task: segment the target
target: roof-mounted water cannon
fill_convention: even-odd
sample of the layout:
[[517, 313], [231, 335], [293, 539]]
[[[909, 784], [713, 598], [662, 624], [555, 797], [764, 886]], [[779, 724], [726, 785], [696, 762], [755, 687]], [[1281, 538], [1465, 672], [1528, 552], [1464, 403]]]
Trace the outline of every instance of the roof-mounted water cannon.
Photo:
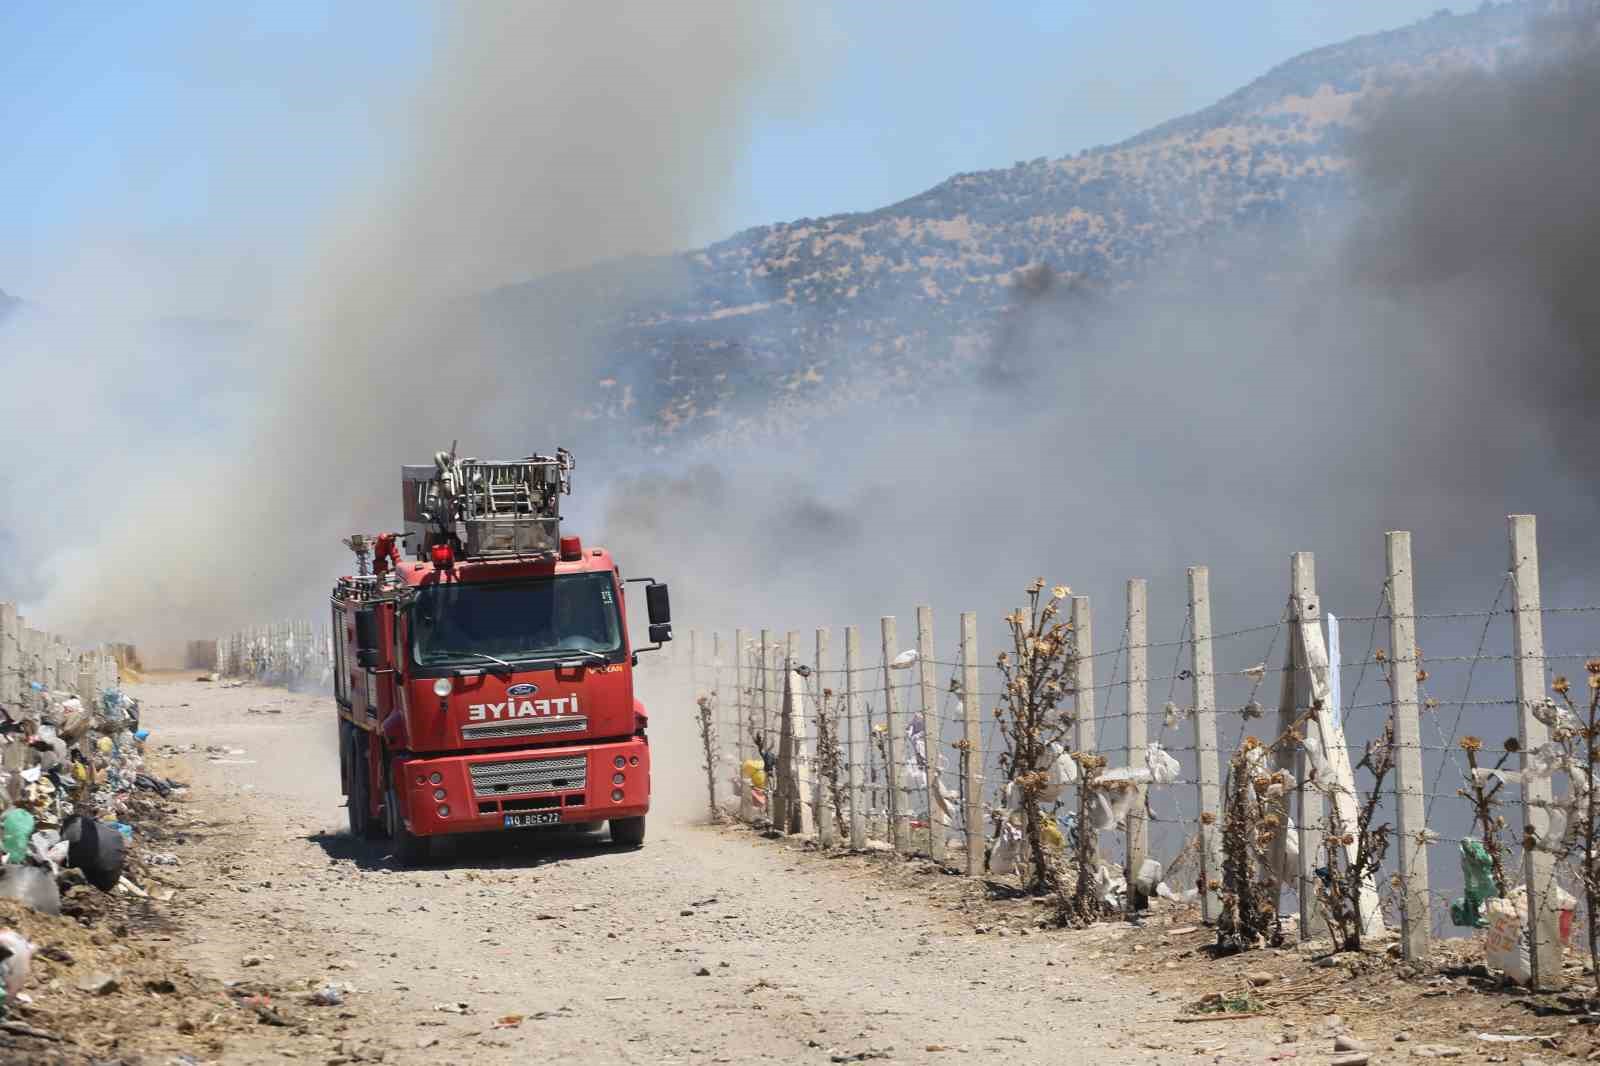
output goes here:
[[342, 543], [355, 554], [357, 561], [357, 576], [366, 577], [370, 575], [370, 565], [371, 547], [365, 535], [359, 533], [355, 533], [343, 539]]
[[437, 452], [432, 466], [403, 466], [404, 513], [407, 535], [414, 535], [418, 559], [429, 559], [434, 546], [448, 546], [452, 559], [539, 556], [555, 554], [560, 550], [560, 497], [571, 493], [572, 453], [559, 447], [554, 456], [533, 455], [513, 460], [485, 460], [457, 457], [454, 444], [449, 452]]

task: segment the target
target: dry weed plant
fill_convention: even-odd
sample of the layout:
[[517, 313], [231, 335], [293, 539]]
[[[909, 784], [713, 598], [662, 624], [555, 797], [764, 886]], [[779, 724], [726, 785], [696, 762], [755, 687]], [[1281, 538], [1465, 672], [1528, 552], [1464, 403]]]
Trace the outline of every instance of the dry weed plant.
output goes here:
[[817, 767], [823, 787], [831, 801], [833, 816], [838, 839], [846, 839], [845, 806], [841, 775], [843, 764], [836, 719], [837, 707], [833, 700], [834, 694], [832, 688], [823, 688], [818, 705], [817, 724]]
[[1457, 790], [1458, 794], [1469, 801], [1473, 810], [1473, 823], [1491, 860], [1492, 876], [1497, 896], [1504, 898], [1509, 894], [1504, 862], [1506, 845], [1501, 835], [1508, 825], [1505, 817], [1495, 812], [1504, 781], [1492, 773], [1502, 769], [1510, 756], [1518, 750], [1519, 745], [1515, 738], [1508, 739], [1502, 752], [1492, 767], [1480, 767], [1478, 759], [1483, 747], [1483, 741], [1475, 736], [1463, 736], [1458, 744], [1465, 755], [1469, 769], [1465, 787]]
[[1061, 605], [1071, 592], [1066, 586], [1054, 586], [1047, 597], [1043, 577], [1027, 586], [1028, 607], [1010, 612], [1005, 619], [1012, 638], [1012, 651], [999, 653], [996, 660], [1003, 682], [1001, 702], [993, 711], [1006, 747], [1000, 761], [1008, 782], [1019, 791], [1027, 863], [1030, 869], [1024, 881], [1032, 891], [1063, 892], [1063, 873], [1046, 850], [1042, 836], [1042, 797], [1048, 777], [1048, 762], [1057, 756], [1051, 745], [1063, 742], [1076, 719], [1059, 707], [1062, 699], [1072, 691], [1070, 679], [1075, 665], [1076, 643], [1070, 622], [1060, 619]]
[[[1336, 951], [1360, 951], [1363, 926], [1360, 903], [1363, 884], [1376, 878], [1390, 843], [1393, 828], [1387, 823], [1373, 824], [1386, 779], [1394, 767], [1393, 722], [1387, 721], [1382, 736], [1367, 743], [1362, 757], [1353, 770], [1367, 769], [1373, 780], [1365, 795], [1357, 791], [1358, 808], [1355, 826], [1344, 826], [1330, 790], [1326, 825], [1323, 840], [1326, 865], [1317, 871], [1316, 898], [1328, 924]], [[1345, 850], [1352, 846], [1356, 849], [1352, 859]]]
[[720, 815], [716, 800], [717, 726], [715, 714], [715, 694], [701, 694], [697, 699], [697, 723], [702, 744], [703, 764], [706, 774], [708, 793], [708, 813], [712, 821], [719, 821]]
[[[1586, 928], [1592, 974], [1600, 994], [1600, 825], [1597, 821], [1592, 769], [1600, 759], [1600, 659], [1590, 659], [1585, 663], [1589, 695], [1585, 704], [1573, 700], [1570, 681], [1562, 675], [1553, 679], [1552, 688], [1561, 698], [1563, 707], [1550, 700], [1532, 710], [1549, 728], [1559, 756], [1554, 765], [1568, 775], [1571, 811], [1559, 850], [1578, 853], [1579, 877], [1584, 896]], [[1525, 849], [1537, 846], [1538, 840], [1524, 838]], [[1525, 767], [1542, 753], [1530, 751]]]
[[1077, 789], [1077, 813], [1071, 841], [1075, 876], [1070, 894], [1065, 892], [1059, 883], [1056, 889], [1056, 919], [1059, 925], [1084, 926], [1111, 914], [1112, 910], [1097, 890], [1096, 877], [1099, 867], [1096, 845], [1098, 833], [1093, 827], [1091, 810], [1097, 779], [1107, 766], [1106, 756], [1081, 751], [1072, 755], [1079, 767], [1080, 774]]
[[1223, 864], [1216, 946], [1219, 954], [1232, 954], [1265, 946], [1280, 946], [1284, 938], [1278, 907], [1279, 883], [1270, 870], [1269, 856], [1285, 823], [1287, 781], [1282, 773], [1266, 774], [1264, 770], [1267, 748], [1255, 736], [1247, 736], [1230, 759], [1224, 802], [1222, 840]]

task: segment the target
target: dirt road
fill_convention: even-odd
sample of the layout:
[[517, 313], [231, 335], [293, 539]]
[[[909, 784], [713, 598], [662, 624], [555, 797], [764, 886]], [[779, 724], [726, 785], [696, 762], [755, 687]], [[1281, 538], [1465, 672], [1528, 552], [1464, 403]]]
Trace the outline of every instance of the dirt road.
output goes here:
[[334, 1011], [335, 1021], [312, 1032], [266, 1027], [226, 1043], [223, 1062], [342, 1061], [379, 1054], [390, 1063], [669, 1062], [855, 1062], [849, 1056], [910, 1062], [1026, 1060], [1057, 1063], [1265, 1061], [1267, 1028], [1244, 1020], [1225, 1027], [1173, 1025], [1179, 1006], [1084, 960], [1071, 935], [978, 936], [970, 923], [825, 860], [768, 844], [746, 833], [653, 820], [644, 850], [620, 853], [600, 838], [499, 838], [461, 849], [450, 863], [412, 872], [391, 869], [381, 846], [358, 843], [343, 832], [331, 710], [325, 697], [168, 679], [137, 687], [156, 743], [200, 748], [171, 764], [195, 783], [189, 806], [226, 831], [179, 850], [187, 881], [180, 954], [194, 970], [223, 980], [262, 977], [301, 987], [331, 979], [356, 987]]

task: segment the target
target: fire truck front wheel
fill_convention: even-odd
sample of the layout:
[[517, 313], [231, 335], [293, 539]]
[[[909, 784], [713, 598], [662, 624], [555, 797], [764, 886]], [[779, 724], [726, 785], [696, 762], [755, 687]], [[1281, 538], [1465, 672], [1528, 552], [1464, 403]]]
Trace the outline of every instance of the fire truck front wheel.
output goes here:
[[645, 840], [646, 818], [642, 816], [609, 819], [610, 838], [613, 844], [623, 847], [636, 848], [642, 846]]
[[347, 797], [347, 811], [350, 834], [358, 839], [367, 839], [376, 835], [370, 812], [370, 777], [366, 734], [348, 723], [341, 721], [341, 758]]
[[403, 821], [394, 787], [391, 782], [386, 793], [385, 811], [391, 845], [391, 854], [396, 864], [402, 868], [408, 868], [424, 862], [428, 857], [429, 841], [410, 832]]

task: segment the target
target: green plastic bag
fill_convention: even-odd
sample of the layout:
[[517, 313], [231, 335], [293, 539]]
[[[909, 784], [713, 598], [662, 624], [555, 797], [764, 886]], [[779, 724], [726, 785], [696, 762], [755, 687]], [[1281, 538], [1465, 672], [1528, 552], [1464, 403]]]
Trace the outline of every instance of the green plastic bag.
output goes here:
[[7, 862], [19, 864], [26, 859], [29, 841], [35, 827], [35, 819], [31, 813], [21, 807], [12, 807], [0, 820], [0, 844], [4, 850]]
[[1460, 843], [1461, 863], [1465, 895], [1451, 902], [1452, 923], [1458, 927], [1484, 928], [1489, 924], [1483, 912], [1483, 902], [1498, 895], [1493, 878], [1493, 865], [1491, 857], [1482, 842], [1475, 840], [1464, 840]]

